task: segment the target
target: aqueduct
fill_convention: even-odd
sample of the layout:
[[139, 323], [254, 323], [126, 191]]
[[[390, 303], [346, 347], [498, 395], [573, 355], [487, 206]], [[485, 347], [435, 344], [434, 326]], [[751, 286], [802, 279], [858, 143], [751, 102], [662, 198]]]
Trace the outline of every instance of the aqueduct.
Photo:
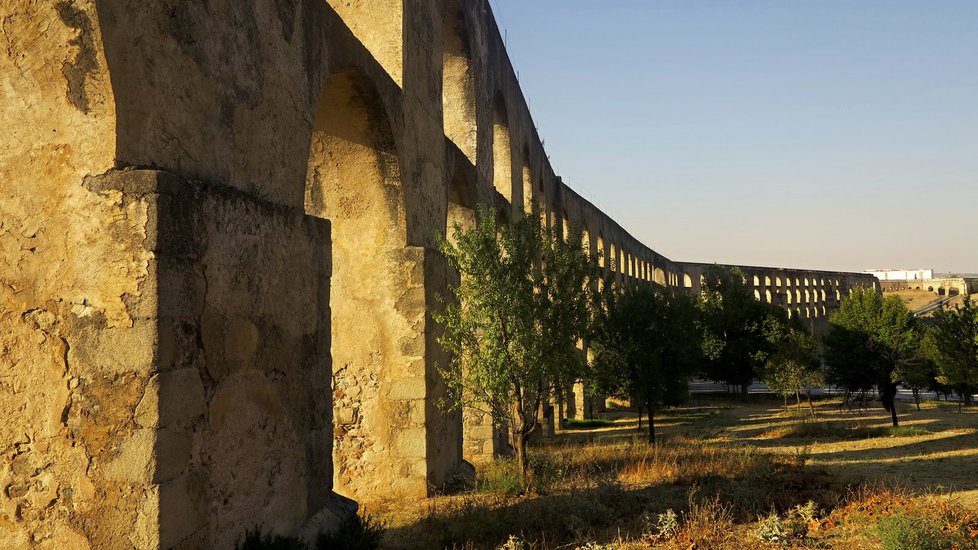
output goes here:
[[[493, 452], [491, 420], [444, 413], [436, 404], [444, 389], [436, 367], [446, 362], [430, 312], [453, 276], [438, 250], [438, 237], [451, 223], [473, 224], [476, 204], [489, 204], [510, 219], [540, 204], [548, 223], [583, 226], [591, 253], [603, 252], [606, 278], [698, 288], [701, 265], [676, 263], [644, 245], [562, 182], [549, 164], [486, 0], [300, 0], [206, 1], [63, 0], [6, 3], [0, 73], [0, 280], [0, 401], [6, 420], [0, 430], [0, 546], [225, 548], [255, 523], [280, 532], [294, 533], [346, 503], [333, 490], [360, 500], [384, 495], [425, 496], [469, 459]], [[758, 297], [822, 322], [850, 287], [875, 284], [873, 276], [745, 267]]]

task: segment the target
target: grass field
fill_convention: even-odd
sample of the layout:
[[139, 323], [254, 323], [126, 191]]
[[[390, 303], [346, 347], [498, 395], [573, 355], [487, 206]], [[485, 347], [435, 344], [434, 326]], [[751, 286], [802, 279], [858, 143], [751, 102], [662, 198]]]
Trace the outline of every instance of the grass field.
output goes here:
[[528, 489], [521, 486], [512, 463], [503, 460], [481, 466], [474, 486], [459, 493], [422, 500], [404, 499], [365, 503], [366, 511], [387, 524], [384, 548], [648, 548], [978, 548], [978, 412], [943, 403], [923, 403], [921, 412], [901, 403], [901, 428], [893, 430], [883, 409], [844, 411], [837, 399], [816, 402], [817, 419], [813, 421], [807, 408], [785, 410], [778, 401], [766, 398], [745, 402], [718, 397], [704, 398], [659, 416], [656, 423], [663, 442], [650, 448], [637, 430], [635, 412], [620, 409], [605, 414], [606, 424], [577, 425], [534, 449], [531, 464], [535, 474]]
[[[912, 312], [923, 308], [928, 305], [944, 298], [944, 296], [940, 296], [935, 293], [924, 290], [902, 290], [898, 291], [887, 292], [886, 295], [898, 295]], [[964, 300], [964, 295], [958, 295], [948, 302], [948, 307], [956, 307], [962, 305]], [[978, 293], [969, 295], [972, 301], [978, 301]]]

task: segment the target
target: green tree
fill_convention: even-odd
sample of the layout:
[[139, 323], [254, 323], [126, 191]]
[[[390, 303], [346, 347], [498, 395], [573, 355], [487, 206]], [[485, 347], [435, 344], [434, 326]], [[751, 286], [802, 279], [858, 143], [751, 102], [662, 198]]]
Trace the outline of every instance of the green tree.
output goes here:
[[932, 340], [929, 336], [929, 329], [921, 339], [915, 356], [911, 359], [903, 362], [898, 366], [895, 376], [903, 385], [911, 390], [917, 410], [920, 411], [920, 390], [931, 387], [935, 387], [936, 366], [932, 358], [933, 354], [929, 351], [933, 347]]
[[476, 227], [466, 232], [454, 227], [454, 244], [443, 239], [441, 248], [448, 261], [460, 274], [460, 284], [449, 286], [452, 296], [444, 300], [444, 312], [433, 314], [445, 329], [440, 341], [453, 360], [443, 372], [450, 393], [449, 404], [455, 407], [467, 406], [481, 408], [509, 427], [520, 473], [525, 483], [527, 476], [526, 442], [537, 426], [537, 411], [556, 388], [565, 387], [584, 375], [586, 363], [574, 343], [586, 336], [592, 320], [593, 300], [591, 280], [597, 275], [596, 263], [590, 259], [582, 246], [581, 232], [573, 228], [566, 242], [554, 229], [542, 226], [536, 211], [511, 224], [499, 224], [490, 208], [479, 208]]
[[816, 342], [810, 333], [798, 327], [789, 327], [766, 363], [762, 372], [762, 378], [772, 391], [786, 398], [791, 395], [795, 395], [797, 405], [801, 405], [800, 395], [802, 391], [806, 393], [813, 419], [816, 413], [811, 397], [811, 389], [824, 384], [824, 376], [820, 366]]
[[772, 352], [786, 317], [784, 310], [756, 300], [747, 285], [745, 276], [739, 268], [715, 265], [705, 270], [702, 287], [702, 299], [700, 303], [704, 336], [702, 346], [706, 360], [704, 372], [709, 378], [739, 387], [744, 396]]
[[597, 393], [638, 400], [648, 412], [648, 437], [651, 444], [655, 443], [654, 413], [663, 406], [677, 405], [685, 401], [688, 394], [689, 376], [699, 364], [701, 334], [697, 325], [697, 311], [695, 299], [679, 289], [643, 285], [610, 286], [605, 290], [594, 337], [590, 346], [594, 353], [592, 377]]
[[957, 308], [943, 309], [935, 313], [933, 325], [924, 337], [924, 354], [934, 362], [937, 368], [937, 381], [959, 394], [966, 405], [972, 405], [972, 395], [978, 387], [978, 308], [966, 295], [963, 305]]
[[824, 339], [828, 381], [851, 391], [866, 391], [875, 387], [879, 393], [884, 409], [891, 413], [893, 426], [899, 425], [894, 401], [901, 368], [914, 360], [918, 336], [914, 317], [898, 296], [889, 296], [885, 298], [874, 289], [856, 288], [841, 302], [839, 310], [830, 317], [830, 328]]

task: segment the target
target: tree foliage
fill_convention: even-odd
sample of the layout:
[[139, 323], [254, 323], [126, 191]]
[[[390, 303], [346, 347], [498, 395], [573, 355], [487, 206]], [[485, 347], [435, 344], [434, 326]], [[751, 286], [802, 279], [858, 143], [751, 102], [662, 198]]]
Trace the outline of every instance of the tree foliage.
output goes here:
[[643, 404], [649, 415], [648, 434], [650, 443], [655, 443], [654, 413], [662, 406], [677, 405], [685, 401], [687, 396], [689, 375], [698, 367], [700, 352], [700, 332], [697, 325], [698, 314], [695, 299], [679, 289], [643, 285], [608, 286], [603, 295], [602, 306], [599, 312], [596, 332], [590, 346], [594, 353], [592, 378], [597, 393], [637, 400]]
[[580, 230], [571, 230], [568, 240], [562, 239], [554, 229], [543, 226], [536, 211], [511, 224], [500, 224], [490, 209], [480, 207], [476, 227], [466, 232], [454, 227], [454, 243], [442, 240], [442, 250], [448, 261], [460, 274], [460, 284], [450, 286], [451, 296], [445, 300], [444, 312], [434, 314], [445, 330], [440, 342], [453, 359], [443, 373], [450, 392], [450, 406], [467, 406], [487, 410], [497, 421], [508, 425], [521, 474], [526, 479], [526, 440], [537, 427], [537, 411], [556, 388], [571, 384], [585, 373], [585, 360], [574, 344], [586, 335], [591, 324], [593, 305], [592, 281], [596, 274], [596, 265], [583, 250]]
[[703, 351], [706, 358], [704, 373], [709, 378], [739, 387], [744, 394], [774, 351], [776, 344], [782, 336], [787, 324], [784, 310], [755, 299], [746, 283], [745, 275], [739, 268], [715, 265], [705, 271], [702, 286], [702, 299]]
[[923, 347], [925, 356], [933, 361], [937, 370], [937, 381], [959, 394], [967, 405], [972, 404], [972, 395], [978, 388], [978, 308], [966, 295], [962, 307], [941, 310], [935, 313], [933, 326], [925, 334]]
[[865, 392], [875, 387], [879, 393], [884, 409], [891, 413], [892, 423], [897, 426], [898, 420], [894, 402], [901, 368], [914, 360], [919, 338], [914, 317], [898, 296], [890, 296], [885, 298], [874, 289], [856, 288], [841, 302], [839, 310], [830, 317], [830, 328], [824, 339], [828, 381], [852, 392]]
[[798, 326], [789, 326], [765, 364], [761, 376], [771, 391], [783, 396], [795, 395], [800, 405], [800, 392], [806, 392], [814, 417], [814, 407], [811, 401], [810, 389], [824, 385], [824, 377], [819, 360], [816, 341], [812, 335]]

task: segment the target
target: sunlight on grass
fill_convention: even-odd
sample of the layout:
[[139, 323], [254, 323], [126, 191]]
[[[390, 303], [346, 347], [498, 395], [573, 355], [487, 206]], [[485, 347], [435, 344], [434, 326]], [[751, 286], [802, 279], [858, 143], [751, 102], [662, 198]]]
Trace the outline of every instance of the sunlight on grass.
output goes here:
[[633, 413], [618, 408], [599, 422], [581, 424], [532, 449], [530, 484], [523, 486], [511, 461], [501, 460], [480, 466], [475, 487], [467, 492], [421, 500], [390, 500], [371, 507], [391, 526], [384, 544], [388, 548], [500, 548], [509, 541], [512, 548], [691, 548], [821, 547], [842, 548], [880, 548], [885, 541], [918, 540], [921, 532], [939, 541], [951, 540], [959, 548], [978, 548], [978, 530], [974, 510], [978, 503], [978, 415], [942, 404], [925, 403], [920, 412], [901, 406], [901, 426], [893, 429], [884, 410], [844, 410], [837, 399], [816, 402], [817, 421], [806, 408], [786, 412], [769, 401], [673, 408], [656, 416], [660, 445], [649, 447]]

